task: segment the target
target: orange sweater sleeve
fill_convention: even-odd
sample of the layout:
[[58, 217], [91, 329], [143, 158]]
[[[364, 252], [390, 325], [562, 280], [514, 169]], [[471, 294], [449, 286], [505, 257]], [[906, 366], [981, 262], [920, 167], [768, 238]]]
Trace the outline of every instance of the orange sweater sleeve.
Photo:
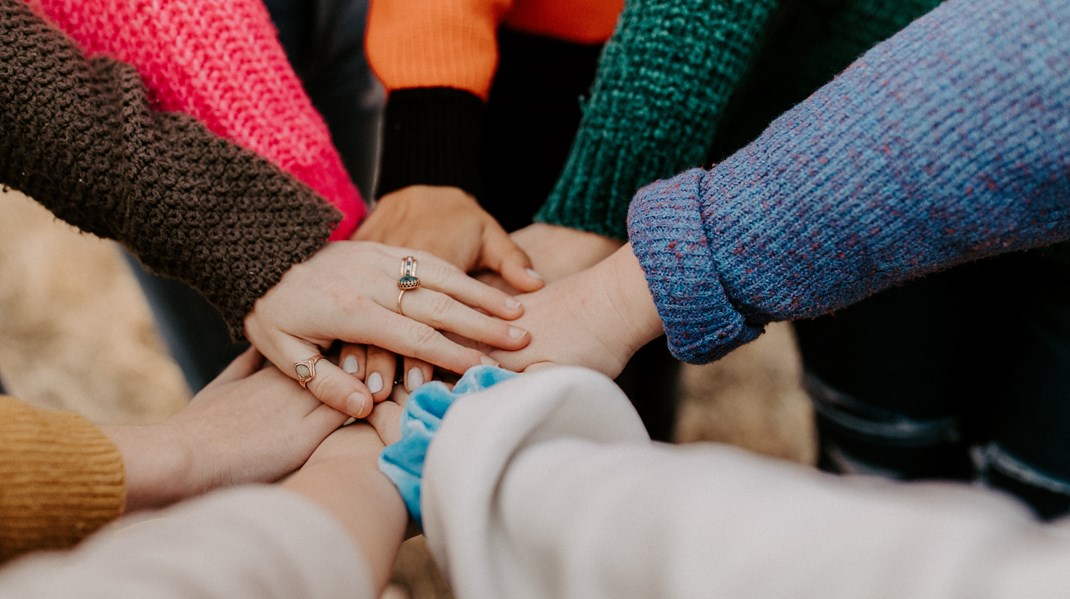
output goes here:
[[369, 64], [388, 92], [396, 89], [430, 87], [448, 87], [468, 91], [486, 100], [497, 62], [496, 30], [504, 14], [513, 5], [513, 0], [372, 0], [369, 8], [366, 38], [366, 51]]
[[369, 63], [387, 91], [412, 88], [445, 87], [467, 91], [486, 101], [498, 60], [496, 37], [497, 27], [504, 22], [522, 31], [580, 43], [602, 43], [611, 35], [624, 0], [372, 0], [368, 17], [366, 48]]
[[77, 414], [36, 408], [11, 397], [0, 396], [0, 562], [32, 550], [64, 548], [73, 544], [122, 514], [125, 498], [125, 480], [123, 464], [118, 450], [99, 428]]

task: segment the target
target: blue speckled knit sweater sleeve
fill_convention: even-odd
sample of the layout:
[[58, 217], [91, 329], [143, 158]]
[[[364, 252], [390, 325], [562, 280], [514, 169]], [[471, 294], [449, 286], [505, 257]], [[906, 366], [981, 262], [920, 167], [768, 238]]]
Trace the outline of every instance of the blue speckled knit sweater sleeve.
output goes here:
[[1039, 246], [1070, 238], [1070, 20], [1070, 0], [950, 0], [855, 62], [839, 77], [773, 123], [757, 140], [708, 172], [694, 169], [642, 189], [633, 201], [629, 217], [629, 238], [644, 269], [675, 355], [691, 362], [709, 361], [758, 336], [766, 322], [816, 316], [847, 305], [905, 279], [997, 253]]

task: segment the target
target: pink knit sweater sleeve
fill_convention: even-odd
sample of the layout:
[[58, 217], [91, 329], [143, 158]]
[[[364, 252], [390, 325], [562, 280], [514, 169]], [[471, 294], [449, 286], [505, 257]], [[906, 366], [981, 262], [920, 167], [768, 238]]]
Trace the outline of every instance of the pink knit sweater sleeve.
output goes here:
[[87, 55], [107, 54], [132, 65], [141, 73], [155, 109], [185, 113], [203, 122], [211, 131], [265, 157], [326, 198], [343, 212], [344, 217], [331, 239], [346, 239], [365, 215], [365, 207], [331, 141], [327, 127], [310, 102], [287, 59], [262, 1], [256, 0], [27, 0], [36, 10], [69, 34]]

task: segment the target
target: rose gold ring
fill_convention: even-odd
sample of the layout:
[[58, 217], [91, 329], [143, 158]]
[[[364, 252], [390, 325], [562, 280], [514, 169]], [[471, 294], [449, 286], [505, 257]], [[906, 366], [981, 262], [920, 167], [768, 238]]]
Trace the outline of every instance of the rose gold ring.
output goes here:
[[303, 388], [307, 389], [307, 385], [316, 377], [316, 362], [324, 357], [318, 354], [305, 360], [294, 363], [294, 367], [298, 382]]
[[396, 285], [402, 292], [418, 288], [421, 284], [420, 280], [416, 275], [418, 263], [415, 257], [411, 256], [407, 256], [402, 259], [401, 275]]

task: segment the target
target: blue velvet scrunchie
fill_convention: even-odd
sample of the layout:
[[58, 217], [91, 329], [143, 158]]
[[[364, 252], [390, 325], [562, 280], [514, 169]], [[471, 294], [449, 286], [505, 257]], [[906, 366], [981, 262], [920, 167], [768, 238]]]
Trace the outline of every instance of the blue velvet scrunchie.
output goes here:
[[422, 530], [422, 517], [420, 504], [422, 477], [427, 450], [434, 435], [438, 430], [446, 412], [455, 400], [462, 396], [484, 390], [502, 381], [515, 377], [516, 373], [492, 366], [477, 366], [468, 370], [451, 390], [441, 382], [431, 382], [418, 388], [408, 399], [401, 420], [401, 439], [385, 448], [379, 457], [379, 468], [393, 483], [400, 493], [413, 520]]

